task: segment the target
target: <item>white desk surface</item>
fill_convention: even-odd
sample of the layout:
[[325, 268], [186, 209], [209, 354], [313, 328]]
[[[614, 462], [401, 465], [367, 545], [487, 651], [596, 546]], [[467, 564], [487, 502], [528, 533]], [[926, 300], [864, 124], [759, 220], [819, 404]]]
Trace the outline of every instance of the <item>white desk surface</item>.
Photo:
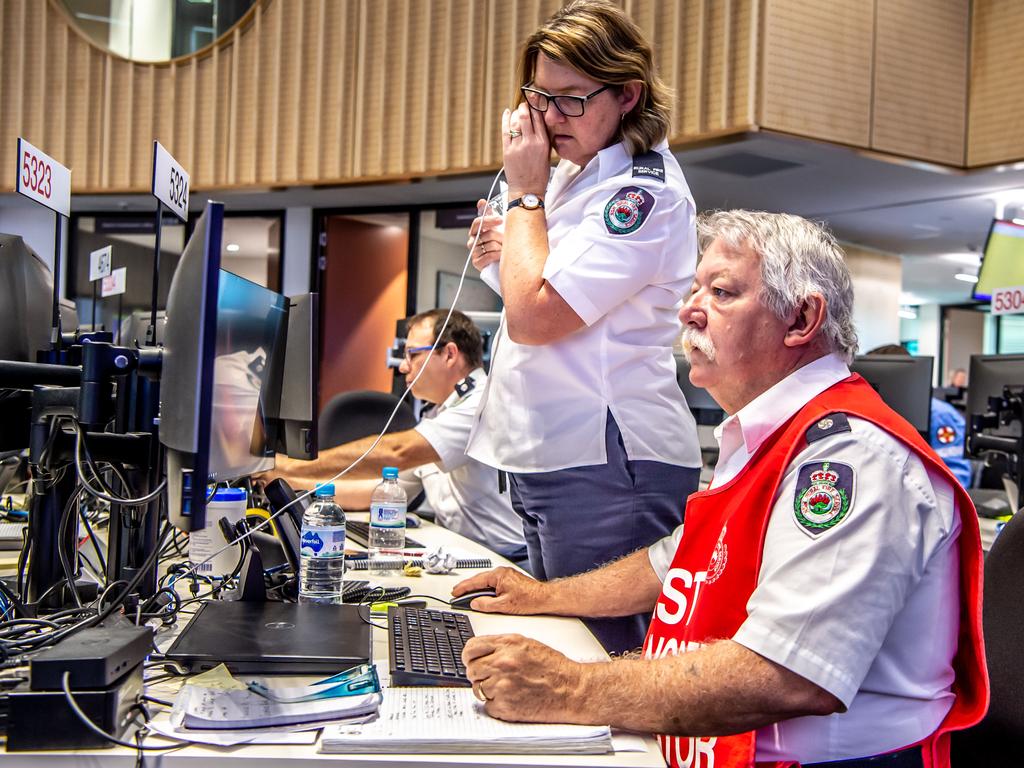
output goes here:
[[[651, 736], [644, 736], [646, 751], [584, 756], [532, 755], [318, 754], [318, 745], [252, 745], [227, 748], [189, 746], [175, 751], [146, 753], [146, 765], [168, 768], [229, 768], [233, 766], [287, 768], [312, 765], [314, 761], [332, 761], [353, 766], [414, 766], [427, 764], [433, 766], [499, 765], [506, 766], [613, 766], [636, 767], [665, 766], [656, 742]], [[513, 632], [540, 640], [578, 660], [592, 661], [607, 658], [601, 646], [579, 620], [553, 617], [524, 617], [493, 615], [469, 612], [476, 635]], [[0, 758], [3, 768], [41, 768], [45, 766], [80, 766], [84, 768], [135, 766], [137, 752], [120, 747], [110, 749], [67, 752], [3, 753]], [[409, 586], [413, 593], [448, 598], [454, 584], [478, 571], [462, 570], [449, 575], [426, 575], [416, 578], [401, 576], [373, 579], [365, 571], [351, 571], [348, 575], [355, 579], [367, 579], [387, 585]], [[459, 555], [491, 558], [497, 566], [507, 562], [479, 545], [438, 526], [425, 522], [421, 527], [409, 530], [410, 535], [428, 547], [444, 545]], [[382, 630], [373, 629], [373, 653], [376, 660], [388, 658], [387, 634]], [[178, 684], [169, 682], [147, 687], [147, 692], [159, 698], [172, 697]], [[183, 618], [172, 631], [159, 634], [156, 642], [161, 649], [167, 648], [173, 636], [187, 621]], [[154, 746], [168, 743], [152, 735], [145, 743]], [[365, 519], [365, 515], [354, 513], [352, 519]], [[427, 604], [447, 609], [445, 605], [431, 602]]]

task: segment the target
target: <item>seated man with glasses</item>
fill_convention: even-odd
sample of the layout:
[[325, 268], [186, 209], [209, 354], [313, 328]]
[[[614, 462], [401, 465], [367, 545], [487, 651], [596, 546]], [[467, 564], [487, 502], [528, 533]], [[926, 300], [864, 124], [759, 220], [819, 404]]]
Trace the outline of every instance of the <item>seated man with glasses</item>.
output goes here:
[[[466, 456], [465, 449], [487, 377], [482, 367], [483, 343], [479, 330], [467, 316], [455, 309], [440, 338], [436, 337], [449, 310], [437, 308], [409, 318], [405, 354], [400, 370], [416, 397], [434, 404], [415, 428], [385, 435], [372, 453], [335, 484], [338, 502], [345, 508], [366, 509], [384, 466], [399, 467], [401, 484], [412, 499], [422, 488], [439, 524], [485, 546], [512, 561], [521, 563], [527, 558], [522, 526], [512, 509], [508, 496], [498, 494], [497, 471]], [[278, 455], [275, 469], [264, 476], [267, 481], [281, 476], [294, 487], [310, 488], [347, 467], [367, 450], [376, 438], [372, 436], [322, 451], [316, 461], [293, 460]]]

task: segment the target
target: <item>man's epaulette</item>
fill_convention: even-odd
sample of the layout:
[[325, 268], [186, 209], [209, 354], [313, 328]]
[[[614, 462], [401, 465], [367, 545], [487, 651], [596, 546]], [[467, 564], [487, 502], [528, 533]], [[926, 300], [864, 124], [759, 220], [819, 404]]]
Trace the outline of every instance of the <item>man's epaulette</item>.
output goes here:
[[805, 434], [805, 438], [808, 444], [814, 442], [830, 435], [852, 431], [846, 414], [839, 412], [835, 412], [824, 417], [809, 428]]

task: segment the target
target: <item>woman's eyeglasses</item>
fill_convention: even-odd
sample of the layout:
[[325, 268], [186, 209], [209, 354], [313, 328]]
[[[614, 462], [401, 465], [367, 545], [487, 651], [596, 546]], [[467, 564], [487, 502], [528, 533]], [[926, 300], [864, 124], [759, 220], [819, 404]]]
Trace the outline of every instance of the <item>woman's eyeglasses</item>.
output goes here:
[[594, 97], [609, 88], [609, 85], [604, 85], [591, 93], [584, 96], [569, 95], [563, 94], [553, 95], [529, 86], [522, 86], [521, 91], [529, 106], [539, 112], [546, 112], [550, 103], [554, 103], [555, 106], [562, 115], [568, 117], [578, 117], [584, 114], [586, 103]]

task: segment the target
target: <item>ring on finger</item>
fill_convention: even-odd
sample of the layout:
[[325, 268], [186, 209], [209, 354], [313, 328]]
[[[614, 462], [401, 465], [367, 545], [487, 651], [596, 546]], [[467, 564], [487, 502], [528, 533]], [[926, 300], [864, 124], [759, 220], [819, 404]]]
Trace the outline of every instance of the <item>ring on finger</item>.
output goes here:
[[473, 683], [472, 690], [474, 695], [479, 701], [484, 702], [489, 701], [489, 699], [483, 691], [479, 683]]

